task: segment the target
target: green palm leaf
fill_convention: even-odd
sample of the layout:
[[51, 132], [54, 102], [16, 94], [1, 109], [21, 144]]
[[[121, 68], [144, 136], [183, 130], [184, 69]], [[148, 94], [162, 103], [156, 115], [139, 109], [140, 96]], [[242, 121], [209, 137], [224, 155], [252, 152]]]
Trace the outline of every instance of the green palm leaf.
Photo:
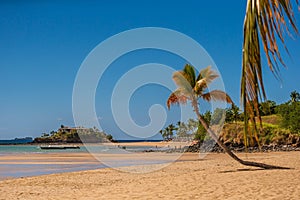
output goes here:
[[261, 43], [267, 59], [269, 67], [278, 79], [279, 77], [279, 67], [278, 62], [285, 66], [279, 51], [277, 40], [281, 42], [286, 50], [285, 43], [283, 35], [285, 31], [290, 33], [289, 27], [286, 22], [288, 20], [292, 29], [298, 35], [298, 31], [296, 25], [290, 0], [248, 0], [246, 14], [244, 24], [244, 32], [243, 55], [242, 67], [241, 90], [241, 100], [244, 106], [245, 118], [245, 133], [244, 137], [246, 146], [248, 143], [248, 135], [251, 131], [247, 130], [249, 129], [248, 117], [253, 125], [255, 130], [254, 134], [255, 138], [258, 138], [257, 134], [259, 129], [256, 126], [255, 117], [257, 117], [261, 128], [262, 126], [260, 115], [258, 109], [259, 102], [262, 98], [266, 99], [266, 95], [262, 75], [261, 51], [260, 43]]
[[191, 87], [194, 87], [196, 82], [195, 79], [196, 75], [194, 67], [188, 64], [186, 64], [183, 70], [184, 73], [183, 73], [185, 77], [190, 84]]

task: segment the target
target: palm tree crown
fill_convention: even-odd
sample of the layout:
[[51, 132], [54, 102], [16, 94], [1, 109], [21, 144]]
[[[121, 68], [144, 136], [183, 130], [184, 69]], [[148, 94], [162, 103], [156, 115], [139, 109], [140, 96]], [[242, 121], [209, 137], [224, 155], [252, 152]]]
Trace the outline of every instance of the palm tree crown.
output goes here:
[[292, 91], [290, 95], [291, 101], [292, 103], [297, 102], [300, 100], [300, 95], [297, 91], [293, 91], [293, 93]]
[[212, 81], [218, 77], [218, 75], [215, 71], [211, 70], [210, 66], [200, 71], [199, 75], [196, 78], [196, 73], [194, 67], [188, 64], [187, 63], [182, 71], [176, 71], [173, 75], [173, 79], [178, 87], [169, 97], [167, 101], [167, 107], [170, 109], [171, 104], [186, 104], [188, 100], [192, 102], [192, 104], [197, 102], [198, 99], [201, 98], [207, 101], [215, 100], [219, 100], [227, 102], [232, 103], [231, 98], [225, 92], [218, 90], [206, 91], [208, 90], [208, 86]]

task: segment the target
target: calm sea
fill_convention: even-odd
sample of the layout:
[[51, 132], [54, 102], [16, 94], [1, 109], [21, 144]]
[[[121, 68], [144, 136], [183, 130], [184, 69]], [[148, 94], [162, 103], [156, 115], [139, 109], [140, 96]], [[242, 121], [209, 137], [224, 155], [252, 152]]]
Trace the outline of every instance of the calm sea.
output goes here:
[[[63, 153], [70, 152], [88, 152], [87, 148], [84, 146], [80, 146], [80, 149], [75, 149], [55, 150], [43, 150], [37, 145], [0, 145], [0, 155], [18, 153], [40, 153], [59, 152], [65, 152]], [[156, 149], [152, 147], [154, 146], [126, 146], [126, 150], [130, 151], [137, 152], [148, 150], [154, 150]], [[101, 146], [97, 146], [94, 148], [100, 149], [101, 152]], [[122, 148], [122, 143], [118, 143], [120, 148]], [[92, 149], [93, 147], [93, 145], [92, 145], [88, 147], [88, 149]]]
[[[82, 146], [78, 149], [54, 150], [43, 150], [37, 145], [0, 145], [0, 180], [10, 178], [14, 178], [40, 175], [56, 173], [69, 172], [94, 169], [105, 168], [106, 166], [102, 164], [97, 160], [90, 156], [88, 151], [86, 147]], [[142, 151], [151, 149], [154, 147], [144, 146], [128, 146], [125, 150], [132, 151]], [[93, 150], [94, 148], [88, 147], [89, 150]], [[101, 148], [97, 152], [101, 152]], [[122, 147], [121, 143], [120, 145], [121, 149]], [[67, 155], [66, 159], [64, 157]]]
[[[0, 145], [0, 155], [6, 154], [21, 153], [39, 153], [56, 152], [62, 152], [62, 150], [42, 150], [38, 145]], [[71, 149], [63, 150], [65, 152], [85, 152], [87, 151], [85, 147], [83, 146], [79, 149]]]

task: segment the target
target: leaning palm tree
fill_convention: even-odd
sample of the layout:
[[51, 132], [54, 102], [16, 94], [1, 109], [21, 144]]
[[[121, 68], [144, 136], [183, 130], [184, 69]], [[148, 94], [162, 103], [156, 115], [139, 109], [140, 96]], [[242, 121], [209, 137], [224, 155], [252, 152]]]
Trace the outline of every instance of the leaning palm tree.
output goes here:
[[201, 98], [207, 101], [216, 100], [224, 101], [232, 104], [231, 98], [225, 92], [218, 90], [214, 90], [206, 92], [208, 90], [208, 86], [212, 81], [218, 77], [217, 73], [212, 70], [210, 66], [202, 70], [197, 77], [193, 66], [187, 64], [182, 71], [178, 71], [173, 74], [173, 79], [175, 83], [178, 87], [169, 97], [167, 101], [167, 107], [170, 109], [171, 104], [185, 104], [190, 101], [199, 121], [203, 126], [210, 136], [227, 154], [240, 163], [244, 165], [250, 166], [254, 166], [263, 168], [268, 169], [286, 169], [286, 168], [259, 163], [247, 161], [242, 160], [235, 155], [219, 138], [215, 133], [208, 125], [205, 120], [200, 113], [199, 108], [199, 104], [198, 100]]

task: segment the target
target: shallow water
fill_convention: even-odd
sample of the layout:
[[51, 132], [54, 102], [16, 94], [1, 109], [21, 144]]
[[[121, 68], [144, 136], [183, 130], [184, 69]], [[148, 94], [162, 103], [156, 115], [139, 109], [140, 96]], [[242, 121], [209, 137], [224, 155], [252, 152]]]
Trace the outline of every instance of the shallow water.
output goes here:
[[82, 165], [74, 165], [66, 164], [68, 165], [52, 164], [12, 164], [6, 165], [0, 164], [0, 180], [8, 179], [13, 178], [18, 178], [23, 177], [34, 176], [50, 174], [56, 173], [71, 172], [85, 170], [104, 168], [106, 166], [99, 164], [100, 165], [94, 164], [95, 165], [90, 164]]
[[69, 172], [94, 169], [104, 168], [105, 166], [95, 159], [88, 153], [80, 152], [42, 152], [21, 152], [4, 152], [0, 153], [0, 180], [11, 178], [15, 178], [48, 174], [56, 173]]
[[[68, 149], [60, 150], [56, 149], [52, 150], [43, 150], [38, 146], [40, 145], [0, 145], [0, 156], [3, 155], [14, 153], [39, 153], [58, 152], [88, 152], [89, 150], [93, 151], [96, 150], [101, 152], [106, 150], [107, 146], [96, 145], [80, 146], [80, 149]], [[126, 150], [129, 151], [138, 152], [146, 150], [154, 149], [153, 146], [126, 146]], [[117, 148], [116, 146], [111, 146], [112, 149]], [[123, 147], [121, 143], [120, 143], [119, 147], [121, 148]]]
[[[82, 146], [78, 149], [54, 150], [41, 150], [38, 145], [0, 145], [0, 180], [11, 178], [16, 178], [48, 174], [68, 172], [87, 170], [103, 168], [107, 167], [91, 155], [88, 151], [99, 153], [106, 151], [108, 147], [94, 146], [90, 146], [86, 147]], [[161, 161], [149, 160], [143, 158], [139, 160], [132, 160], [130, 159], [118, 160], [113, 161], [113, 166], [124, 166], [144, 164], [161, 163]], [[138, 152], [151, 149], [153, 147], [147, 146], [128, 146], [125, 151]], [[110, 151], [118, 149], [120, 147], [110, 147]]]
[[[61, 152], [62, 150], [43, 150], [38, 146], [40, 145], [0, 145], [0, 155], [2, 155], [14, 153], [38, 153], [55, 152]], [[87, 152], [86, 148], [83, 146], [79, 149], [68, 149], [62, 151], [66, 152]]]

